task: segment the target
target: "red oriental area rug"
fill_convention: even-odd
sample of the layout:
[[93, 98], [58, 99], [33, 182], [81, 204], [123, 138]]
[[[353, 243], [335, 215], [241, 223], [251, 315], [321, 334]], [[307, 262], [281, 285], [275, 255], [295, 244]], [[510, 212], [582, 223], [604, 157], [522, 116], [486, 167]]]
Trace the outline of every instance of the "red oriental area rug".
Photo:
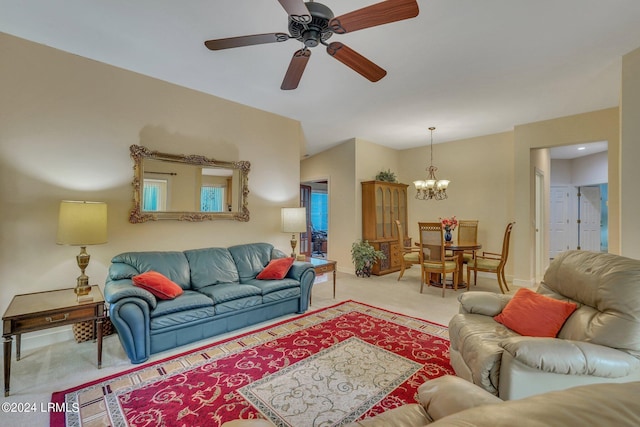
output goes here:
[[314, 312], [255, 331], [116, 375], [53, 394], [52, 401], [59, 404], [65, 402], [68, 407], [79, 407], [80, 411], [52, 414], [51, 426], [217, 426], [234, 419], [266, 418], [278, 426], [302, 427], [315, 425], [336, 426], [371, 416], [416, 400], [416, 388], [427, 380], [454, 372], [450, 366], [448, 332], [443, 326], [352, 301], [348, 301], [332, 307]]

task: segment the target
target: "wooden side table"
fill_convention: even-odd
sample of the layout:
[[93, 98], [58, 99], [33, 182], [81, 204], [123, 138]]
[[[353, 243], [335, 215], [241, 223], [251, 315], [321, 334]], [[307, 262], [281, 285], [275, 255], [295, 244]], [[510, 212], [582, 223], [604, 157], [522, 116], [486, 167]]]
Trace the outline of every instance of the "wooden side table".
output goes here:
[[21, 334], [86, 321], [94, 321], [94, 331], [96, 331], [98, 368], [101, 368], [102, 358], [102, 323], [105, 318], [105, 301], [98, 285], [93, 285], [90, 293], [93, 297], [93, 301], [78, 303], [73, 288], [35, 293], [15, 295], [2, 318], [3, 322], [4, 356], [4, 381], [5, 397], [9, 396], [12, 344], [12, 336], [16, 335], [16, 360], [20, 361], [21, 339]]
[[[333, 272], [333, 297], [335, 300], [336, 290], [336, 274], [337, 262], [335, 261], [324, 259], [307, 257], [306, 261], [313, 264], [316, 275], [325, 274], [323, 273]], [[310, 305], [311, 303], [311, 295], [310, 297]]]

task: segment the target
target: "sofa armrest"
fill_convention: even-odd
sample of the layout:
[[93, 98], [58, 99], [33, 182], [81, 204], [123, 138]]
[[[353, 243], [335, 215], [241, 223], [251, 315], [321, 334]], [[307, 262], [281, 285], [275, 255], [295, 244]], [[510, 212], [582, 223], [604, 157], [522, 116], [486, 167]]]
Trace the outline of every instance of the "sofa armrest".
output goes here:
[[615, 378], [627, 376], [640, 368], [640, 361], [636, 358], [625, 352], [613, 348], [585, 342], [566, 340], [555, 338], [525, 337], [511, 337], [500, 343], [501, 347], [518, 361], [529, 367], [551, 373], [571, 375], [586, 375], [607, 378]]
[[460, 303], [459, 309], [459, 313], [468, 314], [479, 314], [489, 316], [494, 316], [502, 312], [503, 309], [512, 297], [511, 295], [497, 294], [492, 292], [472, 291], [467, 291], [469, 292], [462, 293], [458, 299]]
[[459, 377], [450, 375], [446, 375], [435, 379], [427, 381], [418, 388], [418, 399], [432, 420], [434, 421], [455, 413], [471, 408], [483, 405], [501, 403], [502, 400], [481, 388]]
[[122, 299], [132, 297], [139, 298], [145, 301], [149, 305], [150, 309], [155, 309], [157, 302], [155, 296], [146, 290], [133, 285], [131, 279], [122, 279], [120, 280], [108, 280], [105, 285], [104, 294], [105, 299], [109, 304], [113, 304]]
[[313, 264], [308, 262], [298, 261], [294, 261], [286, 276], [287, 278], [291, 278], [296, 280], [301, 281], [303, 275], [309, 268], [314, 269]]

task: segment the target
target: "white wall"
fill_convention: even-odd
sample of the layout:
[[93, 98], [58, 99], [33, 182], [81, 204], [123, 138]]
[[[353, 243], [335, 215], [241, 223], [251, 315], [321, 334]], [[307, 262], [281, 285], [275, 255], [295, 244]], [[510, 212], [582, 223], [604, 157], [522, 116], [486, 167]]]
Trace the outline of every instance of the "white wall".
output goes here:
[[601, 184], [608, 182], [608, 156], [607, 151], [586, 156], [581, 157], [574, 159], [551, 159], [551, 185], [559, 185], [570, 184], [576, 186], [581, 186]]

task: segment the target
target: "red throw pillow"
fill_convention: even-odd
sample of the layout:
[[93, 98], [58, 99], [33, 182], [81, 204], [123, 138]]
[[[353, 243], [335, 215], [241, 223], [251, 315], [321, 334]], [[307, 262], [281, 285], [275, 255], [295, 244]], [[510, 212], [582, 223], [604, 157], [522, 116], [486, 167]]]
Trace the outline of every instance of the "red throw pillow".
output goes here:
[[259, 279], [272, 280], [277, 279], [275, 280], [283, 279], [287, 274], [294, 261], [294, 257], [289, 257], [285, 258], [282, 258], [271, 260], [267, 266], [258, 274], [256, 278]]
[[527, 288], [520, 288], [513, 297], [507, 304], [501, 313], [494, 317], [494, 320], [504, 325], [523, 336], [544, 337], [556, 337], [562, 327], [567, 319], [576, 309], [578, 306], [574, 303], [557, 300], [537, 293]]
[[173, 299], [182, 294], [183, 290], [180, 286], [165, 276], [155, 271], [148, 271], [132, 278], [133, 284], [150, 292], [159, 299]]

